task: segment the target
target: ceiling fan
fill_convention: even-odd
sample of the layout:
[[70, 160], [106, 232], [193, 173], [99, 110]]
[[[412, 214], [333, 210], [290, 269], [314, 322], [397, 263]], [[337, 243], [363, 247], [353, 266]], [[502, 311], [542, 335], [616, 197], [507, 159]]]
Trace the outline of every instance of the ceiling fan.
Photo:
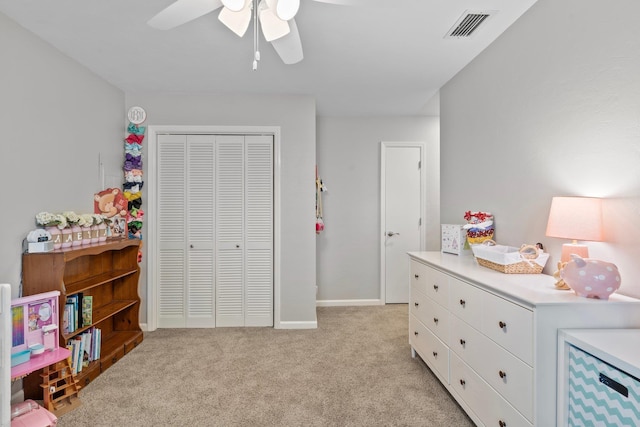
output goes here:
[[[221, 22], [240, 37], [244, 35], [249, 27], [253, 17], [254, 33], [254, 50], [253, 69], [256, 70], [260, 55], [258, 47], [258, 25], [262, 30], [263, 35], [266, 41], [270, 42], [282, 60], [286, 64], [294, 64], [300, 62], [303, 58], [302, 44], [296, 23], [294, 18], [299, 9], [300, 0], [178, 0], [150, 19], [147, 23], [151, 27], [162, 30], [168, 30], [188, 22], [222, 7], [218, 17]], [[352, 0], [312, 0], [318, 2], [336, 4], [351, 4]]]

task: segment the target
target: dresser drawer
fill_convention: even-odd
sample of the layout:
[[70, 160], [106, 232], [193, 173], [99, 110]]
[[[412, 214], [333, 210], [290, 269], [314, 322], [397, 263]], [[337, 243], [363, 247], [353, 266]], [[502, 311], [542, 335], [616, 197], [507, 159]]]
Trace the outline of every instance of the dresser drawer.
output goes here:
[[418, 290], [431, 298], [443, 306], [447, 306], [448, 296], [448, 284], [449, 276], [439, 271], [413, 260], [411, 262], [411, 280], [416, 286]]
[[454, 278], [450, 278], [449, 285], [449, 302], [448, 306], [451, 313], [470, 324], [479, 326], [481, 321], [483, 298], [486, 292], [476, 287]]
[[533, 368], [523, 362], [518, 358], [487, 338], [483, 354], [483, 362], [478, 367], [477, 371], [487, 383], [489, 383], [494, 389], [517, 409], [524, 416], [531, 421], [533, 420]]
[[482, 332], [490, 338], [531, 366], [533, 365], [533, 312], [530, 310], [489, 293], [485, 293], [483, 303], [483, 307]]
[[532, 424], [528, 421], [504, 399], [483, 380], [476, 372], [452, 352], [451, 356], [451, 385], [454, 390], [467, 404], [478, 418], [488, 427], [497, 427], [501, 426], [514, 427], [532, 427]]
[[489, 340], [477, 330], [462, 320], [452, 315], [450, 317], [450, 331], [449, 348], [460, 358], [470, 366], [477, 371], [484, 362], [486, 357], [485, 350]]
[[419, 321], [411, 314], [409, 319], [410, 329], [410, 343], [419, 354], [426, 364], [437, 374], [441, 377], [446, 385], [449, 381], [449, 351], [446, 345], [432, 333]]
[[412, 286], [410, 306], [411, 313], [444, 342], [448, 342], [449, 332], [449, 314], [446, 308], [441, 306], [420, 292], [416, 291]]

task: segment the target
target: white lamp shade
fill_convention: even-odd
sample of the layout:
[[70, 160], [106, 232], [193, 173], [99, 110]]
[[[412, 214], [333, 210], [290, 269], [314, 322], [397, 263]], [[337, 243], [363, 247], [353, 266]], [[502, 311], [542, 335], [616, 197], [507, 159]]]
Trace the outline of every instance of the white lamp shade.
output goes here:
[[602, 203], [601, 199], [584, 197], [553, 197], [549, 215], [546, 233], [547, 236], [574, 240], [603, 241], [602, 207]]
[[547, 236], [574, 240], [573, 243], [564, 243], [562, 249], [561, 262], [569, 262], [571, 254], [576, 254], [588, 259], [588, 249], [585, 245], [577, 244], [577, 240], [588, 241], [603, 241], [602, 200], [597, 198], [577, 197], [553, 197], [546, 232]]
[[242, 9], [238, 12], [234, 12], [224, 7], [217, 18], [226, 26], [240, 37], [242, 37], [246, 32], [250, 24], [252, 15], [251, 8], [247, 7]]
[[230, 11], [237, 12], [241, 11], [245, 6], [245, 0], [222, 0], [222, 4], [223, 4], [225, 8], [229, 9]]
[[279, 19], [275, 14], [272, 9], [268, 8], [262, 1], [259, 10], [259, 15], [262, 32], [267, 42], [278, 39], [286, 35], [291, 31], [287, 21]]

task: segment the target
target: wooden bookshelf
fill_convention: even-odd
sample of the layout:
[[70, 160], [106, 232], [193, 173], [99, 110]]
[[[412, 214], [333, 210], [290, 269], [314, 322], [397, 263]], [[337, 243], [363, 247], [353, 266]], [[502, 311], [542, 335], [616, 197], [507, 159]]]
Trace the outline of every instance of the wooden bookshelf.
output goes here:
[[[69, 340], [80, 335], [93, 327], [100, 329], [102, 334], [100, 359], [91, 362], [75, 376], [79, 386], [85, 386], [141, 342], [144, 337], [139, 325], [140, 299], [138, 293], [138, 285], [140, 270], [137, 261], [140, 239], [113, 239], [102, 243], [87, 245], [45, 253], [25, 253], [22, 260], [23, 288], [24, 296], [55, 290], [60, 290], [59, 305], [60, 309], [59, 330], [60, 347], [65, 348]], [[64, 308], [68, 297], [75, 294], [93, 297], [92, 324], [82, 325], [72, 332], [63, 331]], [[42, 392], [40, 388], [40, 373], [35, 373], [24, 380], [25, 398], [42, 399]]]

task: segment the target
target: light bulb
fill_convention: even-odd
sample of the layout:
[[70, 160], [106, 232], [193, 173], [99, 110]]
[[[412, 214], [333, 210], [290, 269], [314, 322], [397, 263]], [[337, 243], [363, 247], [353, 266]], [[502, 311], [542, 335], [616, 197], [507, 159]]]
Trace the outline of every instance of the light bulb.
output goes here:
[[222, 0], [222, 4], [228, 9], [234, 12], [237, 12], [241, 10], [245, 7], [245, 0]]

